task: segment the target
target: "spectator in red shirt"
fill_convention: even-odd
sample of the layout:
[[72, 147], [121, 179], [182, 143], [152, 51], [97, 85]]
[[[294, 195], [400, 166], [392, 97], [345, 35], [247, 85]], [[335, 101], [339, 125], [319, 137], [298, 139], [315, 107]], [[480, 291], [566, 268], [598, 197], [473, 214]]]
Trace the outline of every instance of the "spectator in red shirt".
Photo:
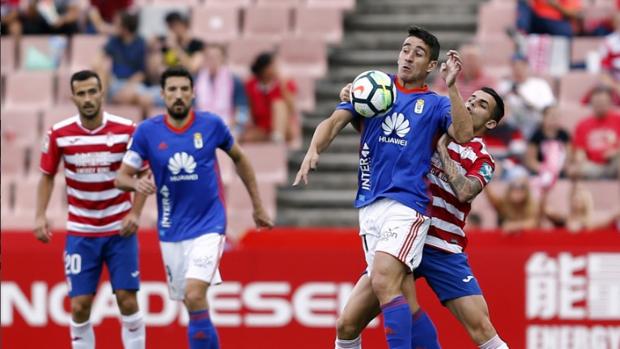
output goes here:
[[[475, 45], [472, 44], [462, 45], [460, 49], [463, 65], [461, 73], [457, 78], [457, 83], [459, 91], [462, 96], [470, 96], [476, 91], [486, 86], [495, 86], [496, 84], [495, 80], [484, 73], [480, 49]], [[445, 83], [440, 79], [435, 81], [434, 87], [435, 91], [441, 94], [447, 94], [447, 88]]]
[[620, 172], [620, 114], [612, 111], [611, 92], [607, 86], [598, 86], [592, 93], [590, 101], [594, 115], [584, 119], [578, 124], [574, 133], [574, 148], [573, 163], [569, 170], [569, 175], [588, 178], [616, 178]]
[[296, 111], [294, 96], [296, 91], [296, 87], [293, 81], [280, 78], [275, 57], [272, 53], [263, 53], [258, 55], [251, 67], [253, 77], [247, 81], [245, 86], [248, 99], [250, 105], [251, 123], [242, 136], [240, 141], [251, 142], [262, 142], [272, 140], [278, 142], [290, 142], [294, 140], [299, 132], [295, 128], [294, 123]]

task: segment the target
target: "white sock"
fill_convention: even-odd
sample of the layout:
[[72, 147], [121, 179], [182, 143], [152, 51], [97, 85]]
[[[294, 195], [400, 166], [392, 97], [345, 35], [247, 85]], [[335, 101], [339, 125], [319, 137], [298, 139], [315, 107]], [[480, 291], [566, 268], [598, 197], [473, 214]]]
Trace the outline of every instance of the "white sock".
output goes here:
[[71, 341], [72, 349], [95, 349], [95, 342], [94, 331], [91, 323], [87, 320], [86, 322], [78, 324], [71, 320], [70, 323], [70, 329]]
[[125, 349], [145, 349], [145, 325], [143, 319], [142, 313], [139, 311], [133, 314], [125, 316], [123, 315], [121, 316], [122, 322], [122, 339], [123, 345]]
[[509, 349], [508, 345], [498, 336], [500, 335], [495, 335], [495, 336], [479, 346], [480, 349]]
[[335, 349], [360, 349], [362, 348], [361, 343], [361, 335], [356, 338], [351, 340], [347, 340], [336, 338], [335, 345]]

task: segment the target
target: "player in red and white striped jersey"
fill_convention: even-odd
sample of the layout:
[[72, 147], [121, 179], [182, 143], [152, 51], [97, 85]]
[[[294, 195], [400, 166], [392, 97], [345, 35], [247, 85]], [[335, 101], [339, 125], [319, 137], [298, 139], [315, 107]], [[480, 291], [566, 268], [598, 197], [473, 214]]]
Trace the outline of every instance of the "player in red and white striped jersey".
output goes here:
[[[426, 238], [421, 264], [413, 271], [416, 278], [424, 277], [442, 303], [448, 308], [463, 325], [476, 345], [482, 349], [508, 349], [508, 345], [499, 337], [490, 320], [487, 306], [477, 281], [473, 275], [466, 256], [463, 252], [467, 242], [463, 228], [472, 201], [492, 178], [494, 167], [493, 159], [486, 151], [484, 144], [480, 138], [486, 131], [495, 127], [504, 115], [504, 107], [502, 99], [493, 89], [485, 88], [474, 92], [464, 104], [473, 120], [475, 138], [465, 144], [457, 144], [444, 135], [437, 143], [437, 149], [432, 158], [431, 170], [427, 177], [430, 183], [430, 190], [432, 197], [432, 206], [430, 210], [431, 226]], [[348, 302], [337, 323], [338, 335], [347, 338], [356, 338], [356, 342], [346, 348], [360, 349], [359, 337], [361, 330], [381, 311], [375, 295], [358, 286], [370, 282], [367, 276], [362, 276], [355, 287]], [[432, 349], [440, 348], [435, 328], [429, 320], [414, 322], [412, 330], [412, 348], [421, 348]], [[412, 309], [415, 319], [427, 318], [427, 314], [422, 311], [417, 302], [413, 300]], [[415, 297], [412, 281], [404, 280], [402, 287], [404, 293]]]
[[67, 193], [68, 210], [67, 235], [64, 254], [65, 268], [72, 308], [71, 335], [73, 348], [94, 348], [94, 331], [88, 319], [104, 262], [108, 268], [111, 282], [122, 316], [122, 339], [126, 349], [141, 349], [145, 347], [145, 337], [144, 324], [137, 304], [136, 293], [139, 287], [139, 276], [136, 233], [138, 220], [146, 197], [138, 194], [132, 207], [131, 195], [115, 188], [114, 181], [131, 137], [135, 129], [134, 123], [130, 120], [104, 112], [101, 108], [104, 94], [99, 77], [93, 71], [80, 71], [71, 76], [72, 97], [79, 113], [52, 126], [44, 139], [40, 165], [42, 173], [38, 188], [35, 236], [43, 242], [49, 242], [51, 238], [46, 213], [59, 163], [63, 159]]

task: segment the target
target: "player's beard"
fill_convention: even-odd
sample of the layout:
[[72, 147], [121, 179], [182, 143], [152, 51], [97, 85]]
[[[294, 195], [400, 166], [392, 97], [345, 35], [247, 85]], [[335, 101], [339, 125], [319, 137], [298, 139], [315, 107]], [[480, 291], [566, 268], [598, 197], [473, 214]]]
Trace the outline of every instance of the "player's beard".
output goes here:
[[[168, 108], [167, 109], [168, 115], [177, 120], [182, 120], [187, 117], [190, 108], [181, 103], [174, 103], [172, 107]], [[183, 107], [178, 109], [176, 108], [180, 106], [182, 106]]]
[[101, 105], [100, 105], [96, 107], [94, 105], [90, 105], [94, 107], [92, 112], [86, 112], [85, 108], [87, 107], [85, 106], [84, 105], [80, 111], [80, 115], [86, 119], [91, 120], [97, 117], [99, 114], [101, 107]]

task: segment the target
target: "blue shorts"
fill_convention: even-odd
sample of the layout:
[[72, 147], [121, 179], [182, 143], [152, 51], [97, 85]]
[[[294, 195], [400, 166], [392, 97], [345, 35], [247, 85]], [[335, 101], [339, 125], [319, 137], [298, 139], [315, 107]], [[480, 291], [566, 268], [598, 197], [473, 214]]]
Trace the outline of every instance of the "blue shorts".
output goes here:
[[97, 289], [104, 262], [107, 266], [113, 290], [139, 290], [139, 284], [138, 245], [136, 233], [127, 238], [117, 235], [106, 237], [87, 237], [67, 235], [64, 254], [64, 263], [70, 297], [95, 294]]
[[443, 305], [446, 301], [462, 297], [476, 295], [483, 295], [476, 278], [474, 276], [465, 253], [450, 253], [435, 249], [431, 247], [425, 246], [423, 250], [423, 255], [421, 263], [414, 271], [414, 278], [419, 278], [424, 277], [429, 285]]

